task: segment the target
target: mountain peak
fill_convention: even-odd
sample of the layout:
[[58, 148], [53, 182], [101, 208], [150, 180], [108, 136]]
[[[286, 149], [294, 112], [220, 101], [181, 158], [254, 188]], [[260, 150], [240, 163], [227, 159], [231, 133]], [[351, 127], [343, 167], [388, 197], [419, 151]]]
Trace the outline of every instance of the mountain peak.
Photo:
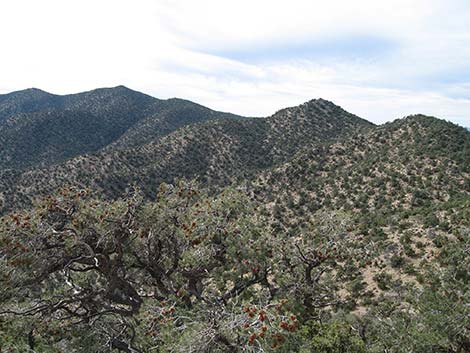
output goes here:
[[3, 97], [15, 97], [34, 98], [49, 97], [53, 96], [53, 94], [37, 88], [32, 87], [22, 90], [16, 91], [3, 95]]
[[122, 85], [117, 85], [119, 86], [116, 86], [108, 88], [103, 88], [103, 90], [106, 90], [120, 92], [138, 92], [131, 89], [126, 86]]
[[331, 101], [321, 98], [316, 98], [308, 101], [304, 103], [299, 106], [301, 108], [314, 109], [318, 109], [322, 110], [326, 112], [336, 111], [340, 110], [343, 111], [343, 109], [342, 108]]
[[7, 118], [16, 114], [30, 112], [40, 108], [50, 107], [58, 97], [52, 94], [36, 88], [29, 88], [24, 90], [16, 91], [4, 95], [0, 95], [0, 123]]
[[95, 93], [102, 92], [110, 92], [123, 93], [138, 92], [133, 90], [123, 85], [117, 85], [119, 86], [108, 87], [104, 87], [93, 89], [92, 90], [78, 93], [79, 94]]
[[466, 129], [452, 122], [446, 120], [423, 114], [413, 114], [400, 119], [397, 119], [392, 122], [389, 122], [384, 125], [385, 126], [391, 125], [397, 127], [395, 128], [400, 128], [416, 126], [420, 126], [433, 129], [446, 129], [450, 128], [458, 130], [463, 130]]
[[325, 122], [329, 125], [337, 125], [338, 128], [345, 128], [348, 126], [355, 126], [370, 127], [374, 125], [370, 122], [355, 115], [348, 112], [339, 106], [328, 100], [321, 98], [316, 98], [299, 105], [282, 109], [269, 118], [273, 122], [277, 121], [283, 125], [287, 123], [294, 124], [300, 126], [305, 123], [310, 124], [317, 124], [321, 121]]
[[335, 105], [334, 103], [330, 101], [320, 97], [321, 98], [315, 98], [308, 101], [302, 104], [304, 105], [319, 104], [321, 105], [326, 104], [331, 105]]
[[290, 107], [284, 108], [275, 113], [274, 115], [278, 115], [280, 113], [286, 113], [291, 116], [292, 114], [296, 115], [301, 112], [305, 113], [307, 112], [314, 113], [312, 112], [321, 113], [341, 112], [348, 113], [339, 106], [335, 104], [331, 101], [321, 98], [314, 98], [299, 105]]

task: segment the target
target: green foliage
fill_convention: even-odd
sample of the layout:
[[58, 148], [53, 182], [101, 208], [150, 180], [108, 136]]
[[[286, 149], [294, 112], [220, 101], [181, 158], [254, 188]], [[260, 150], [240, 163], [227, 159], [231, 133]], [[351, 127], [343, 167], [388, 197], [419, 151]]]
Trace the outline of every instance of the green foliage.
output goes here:
[[364, 342], [354, 329], [345, 322], [333, 322], [326, 324], [317, 324], [313, 323], [309, 326], [304, 327], [302, 338], [306, 340], [306, 344], [308, 348], [301, 349], [300, 352], [336, 353], [366, 353], [366, 346]]
[[404, 266], [405, 264], [405, 259], [401, 256], [395, 254], [391, 257], [390, 262], [392, 267], [395, 268], [400, 268]]
[[391, 288], [392, 284], [392, 280], [393, 278], [391, 274], [386, 272], [380, 272], [374, 276], [374, 279], [377, 283], [378, 287], [382, 290], [387, 290]]
[[[165, 351], [225, 351], [239, 345], [249, 348], [278, 346], [290, 347], [291, 337], [303, 321], [318, 314], [319, 309], [336, 305], [334, 270], [337, 256], [348, 257], [350, 238], [342, 235], [349, 222], [345, 214], [319, 214], [316, 224], [302, 239], [268, 236], [262, 224], [254, 215], [254, 206], [244, 195], [229, 189], [215, 197], [209, 197], [192, 184], [182, 181], [174, 186], [162, 184], [155, 202], [146, 202], [137, 194], [120, 201], [110, 203], [93, 200], [80, 190], [65, 189], [58, 196], [45, 199], [37, 208], [29, 212], [13, 213], [2, 219], [0, 225], [0, 268], [3, 275], [0, 279], [0, 297], [3, 303], [0, 317], [23, 324], [28, 323], [21, 318], [31, 317], [35, 324], [21, 334], [9, 331], [3, 334], [19, 343], [28, 344], [39, 350], [44, 339], [50, 349], [57, 349], [61, 344], [60, 337], [66, 341], [69, 348], [92, 352], [104, 344], [118, 350], [125, 346], [141, 350], [157, 344]], [[29, 344], [25, 332], [29, 332], [34, 342]], [[82, 349], [86, 336], [87, 350]]]

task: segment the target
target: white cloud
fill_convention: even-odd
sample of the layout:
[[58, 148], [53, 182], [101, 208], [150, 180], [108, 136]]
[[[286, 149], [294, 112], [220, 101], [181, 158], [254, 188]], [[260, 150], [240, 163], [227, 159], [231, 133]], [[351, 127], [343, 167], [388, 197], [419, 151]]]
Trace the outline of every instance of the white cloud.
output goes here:
[[[252, 116], [268, 115], [285, 106], [294, 105], [315, 97], [322, 97], [333, 101], [354, 113], [376, 122], [381, 122], [421, 111], [470, 126], [470, 66], [470, 36], [466, 27], [470, 21], [470, 4], [462, 0], [315, 1], [301, 0], [280, 1], [272, 0], [197, 0], [81, 0], [3, 0], [0, 4], [0, 27], [2, 51], [0, 58], [0, 91], [5, 92], [34, 86], [56, 93], [69, 93], [104, 86], [123, 84], [162, 98], [176, 96], [193, 100], [214, 108]], [[289, 51], [291, 55], [275, 57], [274, 53]], [[229, 53], [244, 52], [243, 60]], [[379, 42], [361, 43], [369, 38], [374, 38]], [[303, 46], [311, 46], [310, 52], [303, 51]], [[376, 48], [383, 40], [384, 49]], [[322, 58], [313, 55], [324, 51]]]

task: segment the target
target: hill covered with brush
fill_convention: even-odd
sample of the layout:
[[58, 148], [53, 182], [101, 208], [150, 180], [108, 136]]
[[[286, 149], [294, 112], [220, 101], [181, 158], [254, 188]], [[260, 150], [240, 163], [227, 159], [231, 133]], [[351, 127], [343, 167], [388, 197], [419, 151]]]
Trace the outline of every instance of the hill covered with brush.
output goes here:
[[[163, 120], [159, 114], [142, 122], [135, 128], [131, 129], [116, 142], [93, 154], [78, 156], [59, 165], [22, 171], [16, 170], [4, 170], [0, 182], [4, 209], [11, 209], [16, 205], [27, 206], [34, 196], [45, 195], [65, 186], [76, 186], [91, 189], [111, 199], [122, 196], [129, 186], [138, 186], [149, 197], [154, 197], [161, 182], [171, 182], [178, 177], [197, 178], [205, 185], [215, 188], [250, 178], [260, 171], [269, 168], [287, 160], [303, 147], [328, 141], [372, 127], [373, 125], [347, 112], [330, 102], [323, 100], [314, 100], [297, 107], [284, 109], [267, 118], [220, 118], [185, 126], [161, 138], [148, 127], [151, 121], [155, 127], [155, 119]], [[137, 143], [131, 141], [138, 141], [141, 145], [134, 147]], [[151, 138], [151, 142], [141, 143]], [[163, 117], [167, 117], [165, 110]]]
[[263, 118], [248, 118], [217, 112], [183, 99], [160, 100], [120, 87], [67, 96], [56, 96], [34, 89], [0, 96], [0, 268], [0, 350], [14, 353], [27, 352], [266, 352], [377, 353], [382, 352], [461, 353], [470, 351], [470, 132], [454, 124], [431, 116], [415, 115], [377, 126], [319, 98]]

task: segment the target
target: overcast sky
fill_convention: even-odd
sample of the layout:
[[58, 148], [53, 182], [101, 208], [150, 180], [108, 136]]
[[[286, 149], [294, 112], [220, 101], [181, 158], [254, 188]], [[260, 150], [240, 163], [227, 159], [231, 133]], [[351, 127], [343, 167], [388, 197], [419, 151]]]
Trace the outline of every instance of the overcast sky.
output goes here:
[[282, 108], [320, 97], [333, 101], [349, 111], [377, 123], [416, 113], [426, 113], [470, 127], [470, 0], [322, 0], [235, 0], [0, 0], [0, 93], [32, 87], [60, 94], [70, 93], [122, 84], [160, 98], [179, 97], [192, 100], [215, 109], [251, 116], [267, 116]]

